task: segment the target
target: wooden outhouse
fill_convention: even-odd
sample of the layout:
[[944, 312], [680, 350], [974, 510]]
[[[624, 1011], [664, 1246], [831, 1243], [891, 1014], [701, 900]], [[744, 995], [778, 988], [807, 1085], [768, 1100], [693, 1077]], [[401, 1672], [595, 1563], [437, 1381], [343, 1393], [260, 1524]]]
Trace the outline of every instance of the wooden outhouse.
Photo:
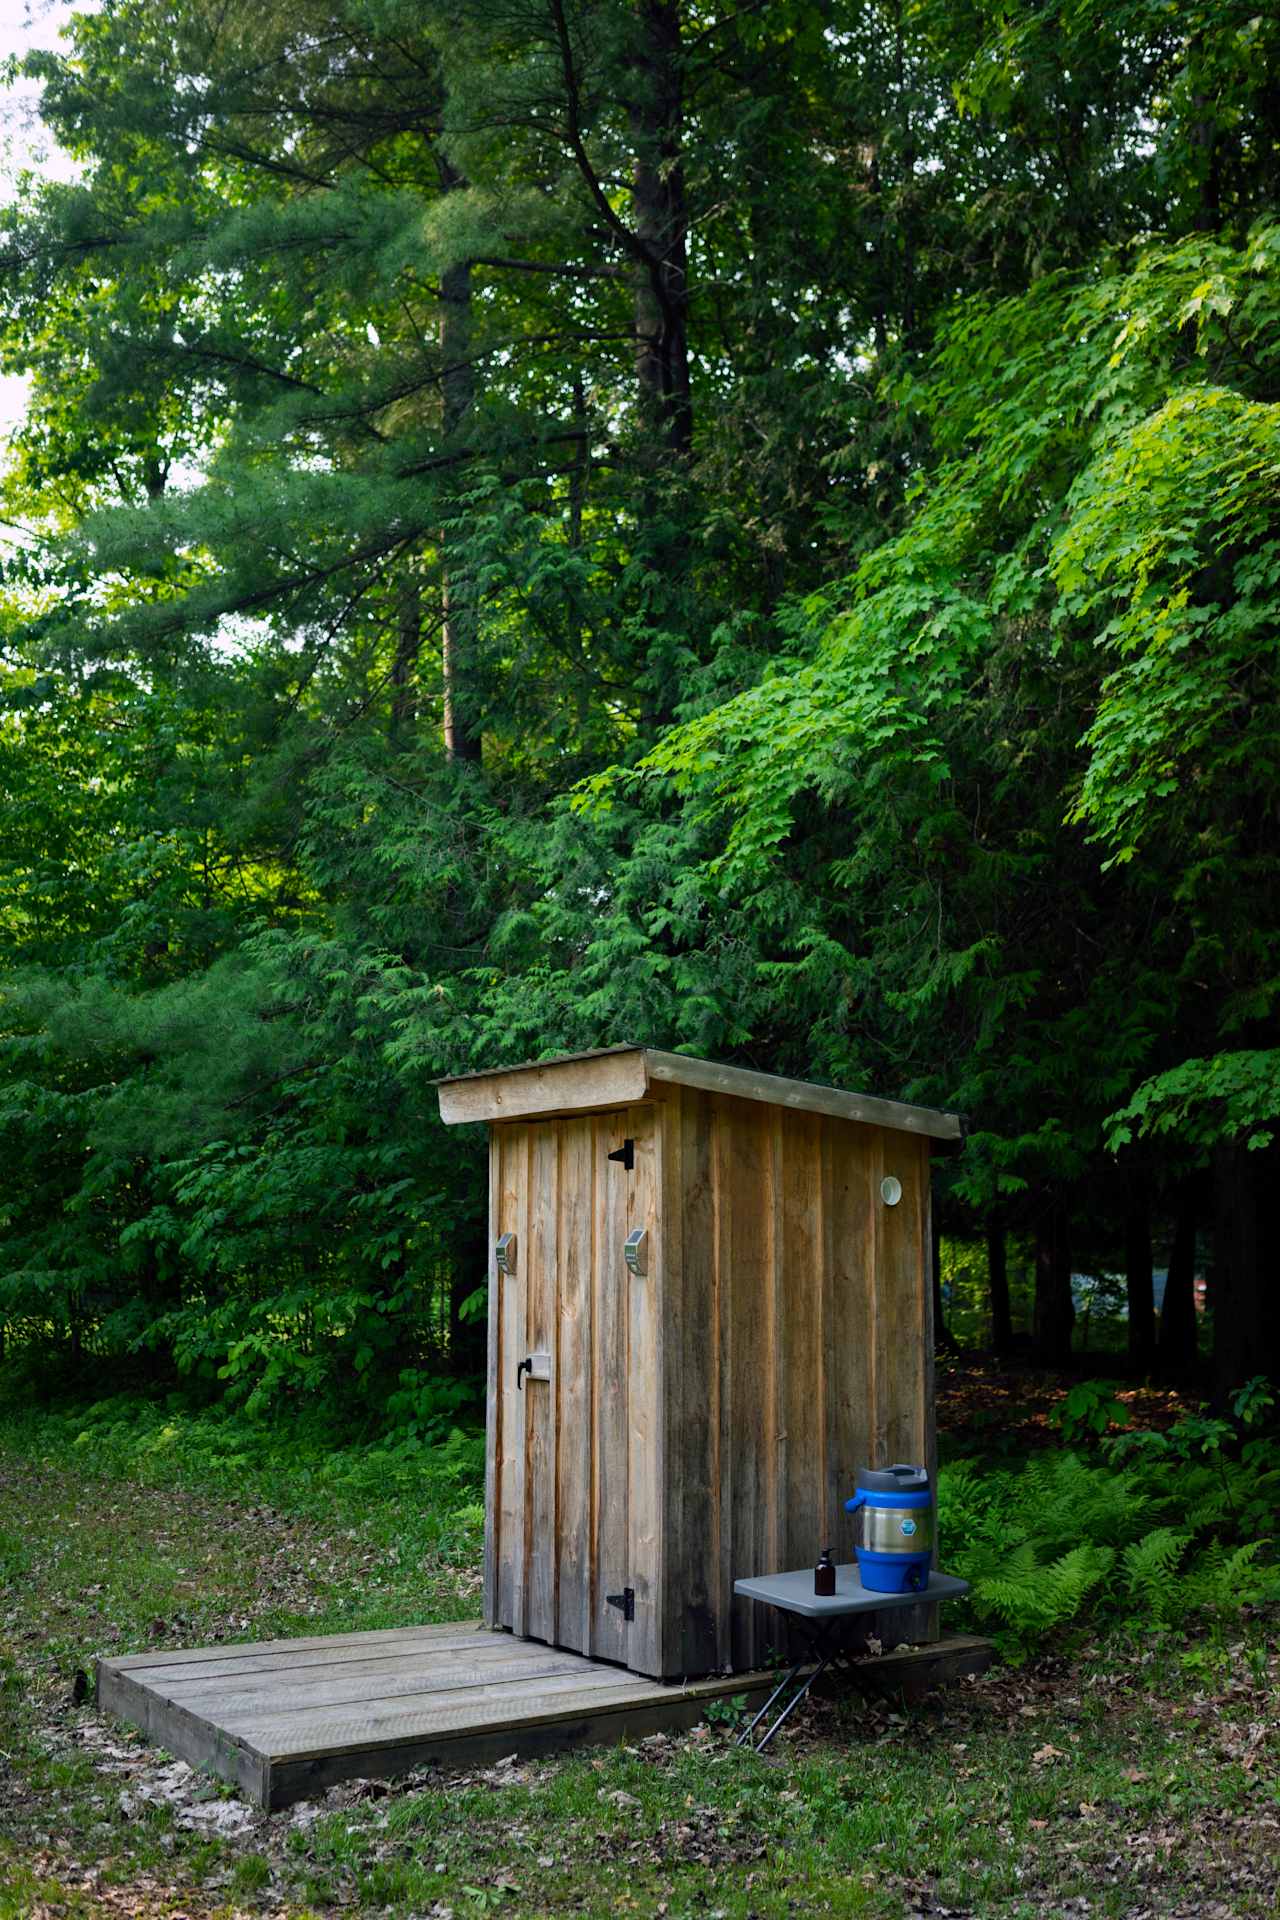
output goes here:
[[930, 1279], [930, 1144], [960, 1138], [957, 1116], [636, 1046], [445, 1080], [438, 1091], [444, 1121], [490, 1123], [490, 1280], [484, 1614], [490, 1625], [664, 1678], [755, 1666], [765, 1651], [751, 1604], [733, 1600], [734, 1579], [810, 1564], [826, 1544], [850, 1560], [853, 1534], [842, 1508], [858, 1466], [933, 1460], [932, 1303]]

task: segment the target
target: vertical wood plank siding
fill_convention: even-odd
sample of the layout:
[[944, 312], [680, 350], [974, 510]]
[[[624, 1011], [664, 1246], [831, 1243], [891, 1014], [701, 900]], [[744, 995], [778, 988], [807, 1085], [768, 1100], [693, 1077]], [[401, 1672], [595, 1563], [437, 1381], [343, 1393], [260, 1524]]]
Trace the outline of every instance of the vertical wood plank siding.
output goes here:
[[607, 1594], [624, 1587], [629, 1543], [628, 1424], [628, 1352], [630, 1331], [627, 1296], [618, 1272], [622, 1265], [620, 1250], [628, 1230], [627, 1179], [606, 1156], [623, 1146], [631, 1119], [625, 1113], [600, 1120], [594, 1149], [599, 1165], [599, 1238], [595, 1276], [596, 1323], [593, 1472], [593, 1635], [589, 1653], [626, 1664], [628, 1655], [627, 1627], [621, 1612], [607, 1605]]
[[873, 1327], [877, 1308], [876, 1265], [876, 1209], [872, 1203], [872, 1183], [878, 1160], [878, 1137], [870, 1131], [842, 1130], [839, 1122], [824, 1123], [830, 1174], [830, 1231], [831, 1249], [829, 1333], [823, 1347], [823, 1371], [830, 1402], [827, 1477], [827, 1510], [829, 1539], [839, 1560], [852, 1558], [852, 1530], [842, 1502], [853, 1492], [852, 1476], [860, 1464], [885, 1464], [876, 1453], [874, 1433], [876, 1380]]
[[[770, 1153], [772, 1118], [765, 1110], [741, 1112], [736, 1101], [721, 1130], [722, 1210], [729, 1252], [727, 1300], [730, 1353], [729, 1406], [731, 1496], [730, 1567], [763, 1566], [774, 1560], [770, 1507], [776, 1439], [776, 1403], [774, 1398], [772, 1240], [775, 1182]], [[753, 1664], [755, 1609], [744, 1609], [742, 1647], [735, 1646], [735, 1658]]]
[[[487, 1532], [486, 1609], [490, 1622], [649, 1674], [675, 1676], [757, 1665], [775, 1628], [731, 1594], [734, 1578], [808, 1563], [825, 1544], [852, 1558], [852, 1524], [842, 1509], [859, 1465], [933, 1459], [928, 1139], [851, 1120], [674, 1084], [658, 1099], [608, 1113], [504, 1123], [493, 1128], [492, 1235], [518, 1233], [518, 1275], [498, 1279], [490, 1333], [490, 1519]], [[638, 1225], [649, 1229], [647, 1275], [631, 1276], [621, 1258], [625, 1236]], [[538, 1348], [550, 1352], [550, 1377], [514, 1391], [516, 1361]], [[605, 1598], [628, 1585], [636, 1596], [631, 1624]], [[632, 1172], [606, 1158], [629, 1138], [636, 1144]], [[901, 1202], [886, 1207], [880, 1189], [886, 1173], [902, 1182]], [[912, 1637], [931, 1637], [936, 1622], [921, 1608]]]
[[780, 1407], [778, 1471], [785, 1525], [779, 1560], [787, 1567], [804, 1565], [822, 1545], [836, 1543], [827, 1533], [825, 1387], [822, 1267], [823, 1228], [822, 1195], [822, 1117], [798, 1112], [785, 1115], [782, 1146], [782, 1256], [779, 1275], [778, 1350]]
[[559, 1129], [558, 1243], [560, 1251], [558, 1330], [558, 1347], [553, 1369], [558, 1425], [557, 1617], [559, 1643], [584, 1652], [591, 1644], [593, 1554], [591, 1548], [592, 1472], [594, 1422], [592, 1392], [592, 1333], [595, 1317], [596, 1120], [585, 1118], [565, 1121]]
[[519, 1126], [496, 1131], [493, 1150], [498, 1158], [498, 1233], [511, 1232], [517, 1236], [517, 1272], [498, 1276], [501, 1298], [501, 1342], [499, 1383], [498, 1460], [498, 1614], [495, 1622], [524, 1633], [525, 1438], [523, 1397], [516, 1390], [515, 1378], [518, 1359], [527, 1351], [524, 1274], [528, 1256], [525, 1196], [529, 1128]]
[[[883, 1173], [899, 1179], [903, 1193], [896, 1207], [879, 1206], [881, 1229], [877, 1309], [873, 1325], [877, 1357], [877, 1435], [880, 1457], [887, 1463], [902, 1461], [925, 1463], [932, 1447], [932, 1312], [929, 1229], [929, 1160], [927, 1147], [909, 1136], [887, 1133], [880, 1138]], [[936, 1638], [936, 1609], [921, 1607], [893, 1626], [896, 1638]]]
[[680, 1097], [662, 1103], [661, 1115], [665, 1297], [662, 1321], [664, 1336], [666, 1463], [664, 1482], [666, 1517], [664, 1597], [666, 1672], [683, 1674], [708, 1671], [725, 1661], [716, 1625], [723, 1605], [718, 1573], [728, 1548], [722, 1539], [723, 1487], [721, 1452], [722, 1359], [727, 1350], [720, 1310], [720, 1219], [715, 1106], [710, 1096], [686, 1088]]
[[[483, 1591], [483, 1610], [486, 1626], [499, 1625], [499, 1513], [501, 1494], [499, 1471], [502, 1401], [501, 1397], [503, 1344], [502, 1329], [503, 1294], [495, 1256], [495, 1234], [489, 1233], [487, 1343], [485, 1506]], [[489, 1217], [491, 1224], [500, 1217], [500, 1193], [501, 1145], [497, 1140], [491, 1140], [489, 1160]]]
[[658, 1176], [657, 1138], [652, 1109], [632, 1109], [627, 1126], [634, 1143], [635, 1166], [632, 1177], [624, 1182], [628, 1204], [626, 1232], [644, 1228], [648, 1235], [645, 1275], [633, 1275], [615, 1254], [617, 1276], [629, 1327], [626, 1457], [628, 1481], [628, 1546], [619, 1570], [634, 1590], [634, 1621], [624, 1628], [626, 1663], [636, 1671], [655, 1676], [663, 1671], [661, 1624], [664, 1437], [660, 1345], [664, 1329], [654, 1303], [663, 1297], [664, 1261], [657, 1202]]
[[556, 1571], [560, 1555], [557, 1507], [557, 1412], [562, 1380], [556, 1361], [558, 1322], [558, 1182], [561, 1127], [529, 1126], [529, 1204], [527, 1281], [529, 1312], [528, 1353], [550, 1353], [551, 1365], [547, 1379], [526, 1376], [523, 1392], [527, 1444], [527, 1499], [529, 1534], [525, 1633], [552, 1644], [557, 1640]]

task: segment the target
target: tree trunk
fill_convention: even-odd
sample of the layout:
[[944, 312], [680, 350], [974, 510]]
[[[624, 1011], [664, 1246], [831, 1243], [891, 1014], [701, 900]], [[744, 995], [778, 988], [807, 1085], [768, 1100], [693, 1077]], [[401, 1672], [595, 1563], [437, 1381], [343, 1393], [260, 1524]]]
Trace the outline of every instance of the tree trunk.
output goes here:
[[903, 176], [899, 200], [898, 220], [901, 261], [900, 306], [903, 347], [909, 352], [916, 347], [916, 225], [913, 199], [916, 150], [906, 69], [904, 21], [902, 0], [897, 0], [895, 11], [895, 85], [900, 122], [901, 161]]
[[485, 1317], [462, 1320], [460, 1312], [462, 1304], [476, 1289], [485, 1285], [489, 1258], [487, 1227], [483, 1223], [464, 1235], [456, 1252], [450, 1286], [450, 1354], [452, 1371], [459, 1375], [477, 1374], [484, 1370], [487, 1350], [487, 1329]]
[[[442, 585], [443, 738], [449, 760], [477, 762], [481, 757], [481, 735], [477, 703], [477, 664], [478, 614], [474, 584], [453, 541], [442, 532], [440, 541]], [[448, 267], [441, 275], [440, 353], [441, 357], [442, 420], [446, 443], [463, 431], [475, 400], [475, 379], [472, 361], [472, 279], [470, 263], [464, 262]], [[450, 176], [449, 185], [461, 185], [459, 177]]]
[[941, 1285], [941, 1237], [940, 1218], [935, 1201], [930, 1210], [930, 1252], [933, 1319], [935, 1334], [935, 1346], [954, 1351], [955, 1342], [946, 1325]]
[[396, 652], [392, 663], [391, 682], [390, 736], [393, 745], [402, 743], [411, 732], [417, 713], [417, 698], [414, 683], [422, 637], [422, 598], [420, 584], [412, 579], [405, 589], [401, 601]]
[[635, 149], [632, 188], [634, 232], [648, 258], [635, 264], [634, 320], [641, 409], [657, 446], [685, 463], [693, 444], [688, 352], [687, 213], [682, 147], [683, 97], [680, 36], [680, 9], [675, 0], [640, 0], [639, 41], [634, 67], [637, 83], [629, 114]]
[[997, 1356], [1011, 1352], [1013, 1345], [1013, 1333], [1008, 1279], [1006, 1231], [1003, 1225], [989, 1223], [986, 1236], [992, 1345]]
[[1175, 1378], [1184, 1378], [1195, 1370], [1198, 1354], [1194, 1285], [1197, 1220], [1196, 1196], [1193, 1179], [1187, 1177], [1178, 1188], [1174, 1229], [1159, 1329], [1159, 1356], [1162, 1372]]
[[1221, 159], [1222, 137], [1211, 96], [1201, 91], [1199, 74], [1194, 71], [1206, 61], [1206, 35], [1201, 29], [1192, 35], [1189, 44], [1185, 78], [1189, 83], [1193, 116], [1189, 132], [1189, 144], [1202, 158], [1194, 225], [1198, 232], [1216, 232], [1221, 223]]
[[583, 516], [587, 493], [587, 482], [590, 458], [590, 444], [588, 426], [588, 414], [584, 384], [580, 375], [575, 375], [571, 387], [573, 420], [580, 436], [576, 458], [568, 476], [568, 497], [571, 549], [576, 552], [583, 546]]
[[1033, 1334], [1038, 1357], [1044, 1364], [1057, 1366], [1069, 1362], [1075, 1314], [1071, 1288], [1071, 1264], [1066, 1221], [1060, 1208], [1054, 1205], [1042, 1217], [1036, 1229], [1035, 1248], [1035, 1290]]
[[1145, 1186], [1137, 1186], [1133, 1192], [1126, 1212], [1125, 1231], [1125, 1261], [1128, 1316], [1128, 1356], [1135, 1368], [1144, 1373], [1150, 1369], [1155, 1347], [1155, 1324], [1152, 1270], [1153, 1264], [1149, 1197]]
[[1213, 1382], [1216, 1402], [1223, 1406], [1231, 1390], [1257, 1374], [1280, 1378], [1280, 1279], [1277, 1240], [1280, 1218], [1277, 1190], [1280, 1179], [1280, 1148], [1273, 1144], [1269, 1149], [1249, 1151], [1241, 1141], [1223, 1143], [1215, 1157], [1215, 1233], [1211, 1299], [1214, 1333]]
[[[659, 631], [681, 624], [688, 567], [688, 509], [670, 494], [688, 475], [693, 427], [688, 349], [687, 211], [682, 146], [683, 87], [679, 0], [638, 0], [627, 112], [633, 148], [631, 195], [633, 318], [638, 414], [637, 556], [650, 580], [661, 583], [666, 607], [651, 606], [648, 623]], [[680, 688], [665, 645], [635, 663], [641, 738], [652, 738], [672, 719]]]

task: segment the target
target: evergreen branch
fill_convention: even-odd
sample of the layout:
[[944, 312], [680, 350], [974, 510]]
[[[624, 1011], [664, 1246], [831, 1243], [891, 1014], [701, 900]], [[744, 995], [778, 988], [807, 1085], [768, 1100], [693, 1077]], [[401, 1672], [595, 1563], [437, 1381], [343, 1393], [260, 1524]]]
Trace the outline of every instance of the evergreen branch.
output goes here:
[[496, 268], [557, 277], [568, 277], [591, 281], [599, 279], [619, 279], [624, 277], [620, 269], [603, 265], [595, 267], [580, 266], [567, 263], [539, 263], [503, 256], [489, 256], [481, 255], [474, 258], [471, 264]]
[[284, 722], [295, 715], [325, 656], [347, 618], [355, 609], [362, 595], [368, 588], [369, 582], [365, 581], [340, 605], [317, 642], [308, 646], [309, 659], [305, 672], [299, 675], [296, 685], [284, 704], [281, 715], [272, 731], [277, 739], [283, 730]]
[[299, 376], [291, 374], [247, 354], [239, 354], [198, 341], [173, 340], [162, 343], [135, 339], [131, 344], [140, 350], [158, 356], [170, 352], [262, 375], [281, 384], [322, 397], [325, 389]]
[[118, 233], [113, 235], [92, 235], [52, 248], [33, 247], [25, 251], [20, 248], [13, 248], [0, 254], [0, 275], [15, 272], [40, 261], [68, 264], [101, 252], [118, 247], [124, 235]]
[[284, 1069], [226, 1103], [230, 1111], [241, 1107], [276, 1086], [295, 1078], [315, 1072], [328, 1063], [323, 1056]]
[[636, 262], [645, 267], [653, 279], [655, 292], [661, 300], [661, 263], [613, 208], [587, 151], [581, 128], [581, 94], [568, 25], [562, 0], [551, 0], [551, 11], [555, 25], [566, 95], [567, 117], [565, 136], [590, 195], [607, 227]]
[[687, 49], [692, 52], [723, 30], [759, 13], [770, 4], [772, 0], [749, 0], [747, 4], [710, 22], [706, 27], [691, 36], [686, 42]]
[[322, 190], [329, 190], [332, 185], [332, 174], [317, 174], [297, 164], [287, 162], [253, 147], [247, 143], [224, 138], [219, 139], [205, 138], [198, 142], [200, 152], [215, 158], [229, 158], [259, 169], [269, 175]]
[[[567, 344], [630, 342], [634, 336], [632, 330], [581, 328], [523, 335], [517, 341], [501, 340], [470, 355], [431, 370], [420, 378], [402, 381], [381, 395], [366, 401], [367, 412], [376, 413], [423, 392], [441, 386], [449, 375], [481, 366], [496, 355], [515, 355], [521, 347], [561, 347]], [[353, 408], [350, 413], [339, 411], [309, 416], [311, 421], [328, 422], [356, 416], [359, 410]]]
[[[397, 477], [402, 479], [416, 477], [427, 472], [451, 468], [464, 463], [473, 457], [473, 451], [468, 448], [452, 454], [440, 454], [398, 469]], [[566, 442], [580, 442], [594, 437], [586, 430], [579, 428], [566, 428], [558, 432], [543, 436], [535, 441], [525, 442], [526, 446], [538, 447]], [[519, 476], [511, 475], [512, 481]]]

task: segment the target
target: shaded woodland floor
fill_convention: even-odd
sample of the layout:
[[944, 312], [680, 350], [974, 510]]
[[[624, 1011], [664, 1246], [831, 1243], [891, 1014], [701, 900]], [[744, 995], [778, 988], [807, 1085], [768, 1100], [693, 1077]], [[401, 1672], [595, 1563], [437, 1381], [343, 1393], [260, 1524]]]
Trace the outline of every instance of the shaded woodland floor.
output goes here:
[[[443, 1619], [475, 1613], [478, 1569], [473, 1545], [446, 1529], [432, 1548], [406, 1523], [396, 1550], [395, 1497], [358, 1515], [336, 1498], [330, 1525], [314, 1492], [299, 1512], [280, 1499], [220, 1497], [81, 1471], [60, 1445], [41, 1452], [29, 1428], [0, 1452], [3, 1672], [0, 1785], [0, 1920], [215, 1920], [215, 1916], [389, 1915], [447, 1920], [494, 1912], [735, 1916], [825, 1912], [877, 1916], [1090, 1914], [1194, 1920], [1276, 1914], [1280, 1900], [1280, 1636], [1275, 1618], [1254, 1617], [1186, 1636], [1097, 1638], [955, 1687], [912, 1711], [827, 1698], [763, 1759], [736, 1752], [725, 1720], [617, 1750], [455, 1774], [427, 1770], [396, 1786], [355, 1782], [314, 1803], [265, 1817], [78, 1702], [76, 1676], [97, 1652]], [[945, 1416], [965, 1427], [961, 1404]]]
[[[936, 1413], [942, 1451], [980, 1452], [985, 1448], [1012, 1458], [1038, 1446], [1061, 1442], [1053, 1417], [1073, 1376], [995, 1359], [981, 1353], [965, 1352], [939, 1358], [936, 1382]], [[1115, 1396], [1125, 1409], [1129, 1426], [1165, 1430], [1197, 1404], [1195, 1396], [1171, 1386], [1115, 1382]], [[1105, 1356], [1095, 1356], [1085, 1377], [1109, 1377]]]

